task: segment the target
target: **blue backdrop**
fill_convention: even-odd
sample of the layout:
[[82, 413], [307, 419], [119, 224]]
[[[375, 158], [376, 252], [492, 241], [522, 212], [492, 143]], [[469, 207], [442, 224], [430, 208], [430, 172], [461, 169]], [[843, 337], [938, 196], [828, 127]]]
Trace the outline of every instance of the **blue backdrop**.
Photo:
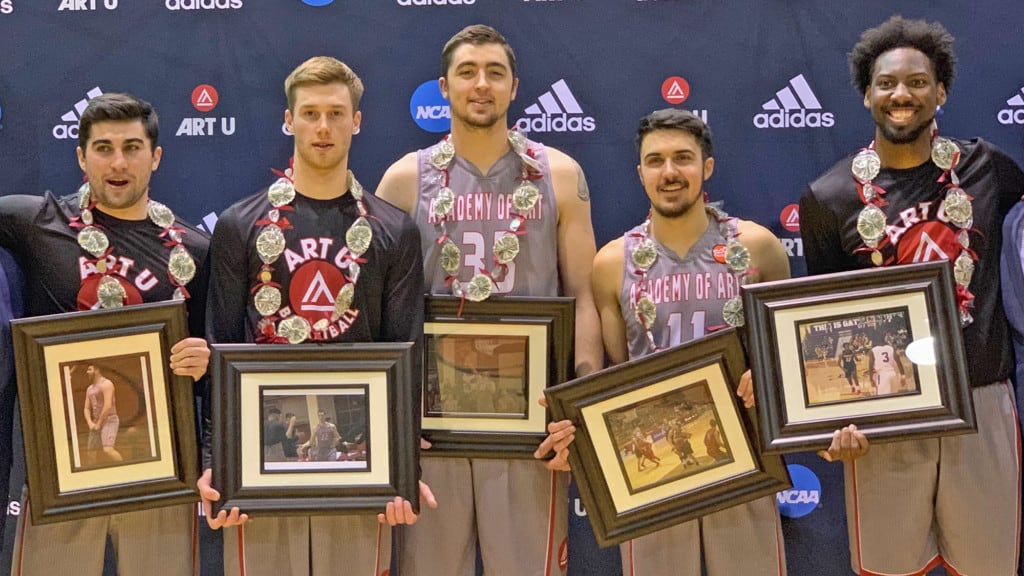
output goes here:
[[[597, 242], [602, 245], [642, 219], [647, 209], [637, 178], [633, 134], [639, 117], [657, 108], [675, 106], [699, 112], [715, 130], [716, 171], [707, 188], [732, 214], [768, 225], [788, 250], [794, 275], [805, 272], [795, 205], [806, 183], [840, 157], [868, 143], [874, 125], [849, 79], [845, 56], [862, 31], [895, 13], [940, 20], [956, 35], [961, 67], [940, 123], [943, 133], [964, 137], [980, 135], [998, 144], [1019, 161], [1024, 157], [1024, 47], [1019, 34], [1024, 18], [1019, 0], [866, 0], [844, 3], [819, 0], [199, 0], [0, 0], [0, 193], [73, 192], [82, 178], [74, 156], [77, 117], [89, 98], [106, 91], [130, 91], [152, 102], [161, 115], [164, 160], [152, 183], [152, 194], [185, 218], [211, 230], [221, 209], [272, 181], [271, 167], [286, 167], [292, 141], [283, 131], [283, 77], [309, 55], [331, 54], [349, 63], [366, 82], [362, 131], [355, 139], [351, 165], [362, 182], [372, 188], [388, 165], [404, 153], [436, 141], [445, 131], [447, 110], [433, 87], [441, 45], [463, 25], [484, 21], [502, 30], [518, 53], [521, 80], [510, 118], [535, 138], [575, 156], [588, 174]], [[797, 491], [779, 495], [787, 507], [784, 528], [791, 575], [849, 574], [840, 469], [801, 454], [787, 461], [805, 466]], [[572, 575], [618, 575], [617, 551], [597, 549], [576, 495], [567, 504], [571, 510], [570, 570]], [[218, 574], [209, 545], [204, 574]], [[9, 519], [19, 512], [16, 504], [7, 508]], [[204, 544], [216, 543], [216, 537], [206, 532]], [[8, 552], [13, 530], [5, 535]]]

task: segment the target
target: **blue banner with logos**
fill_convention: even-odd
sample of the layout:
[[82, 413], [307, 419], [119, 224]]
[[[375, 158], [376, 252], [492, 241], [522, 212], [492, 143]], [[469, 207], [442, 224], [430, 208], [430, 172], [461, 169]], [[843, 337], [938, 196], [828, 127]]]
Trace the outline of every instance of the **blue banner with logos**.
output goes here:
[[[152, 194], [186, 219], [211, 231], [221, 210], [275, 179], [270, 169], [286, 167], [292, 144], [283, 124], [283, 78], [299, 63], [312, 55], [330, 54], [353, 66], [366, 85], [361, 133], [354, 138], [351, 167], [369, 189], [402, 154], [437, 141], [447, 130], [450, 112], [436, 85], [441, 47], [461, 26], [482, 21], [501, 29], [517, 52], [521, 80], [509, 121], [538, 140], [567, 152], [581, 163], [591, 187], [594, 225], [599, 247], [643, 219], [648, 208], [636, 175], [637, 156], [633, 141], [638, 118], [655, 109], [672, 106], [699, 113], [713, 128], [717, 167], [706, 188], [731, 214], [764, 224], [780, 238], [796, 275], [805, 273], [796, 204], [806, 184], [838, 159], [870, 142], [874, 123], [851, 83], [845, 56], [863, 30], [895, 14], [942, 21], [956, 37], [960, 68], [939, 123], [943, 133], [960, 137], [982, 136], [1024, 161], [1024, 44], [1019, 41], [1024, 15], [1018, 1], [895, 0], [842, 3], [819, 0], [373, 0], [0, 0], [0, 194], [75, 191], [82, 178], [75, 157], [78, 118], [89, 100], [104, 92], [129, 91], [152, 102], [161, 116], [163, 161], [152, 182]], [[790, 574], [824, 576], [850, 573], [840, 470], [808, 454], [788, 458], [796, 486], [779, 495]], [[575, 491], [570, 499], [570, 575], [619, 575], [618, 551], [598, 549]], [[204, 531], [204, 574], [219, 574], [215, 533]], [[8, 559], [21, 482], [12, 486], [4, 548]]]

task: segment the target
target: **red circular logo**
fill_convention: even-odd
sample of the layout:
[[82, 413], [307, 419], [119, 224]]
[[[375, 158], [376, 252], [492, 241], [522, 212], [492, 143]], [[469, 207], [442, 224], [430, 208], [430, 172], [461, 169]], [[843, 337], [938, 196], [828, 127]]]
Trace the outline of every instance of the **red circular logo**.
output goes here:
[[690, 88], [688, 82], [683, 78], [679, 76], [673, 76], [666, 79], [662, 84], [661, 91], [663, 99], [670, 104], [675, 105], [680, 104], [687, 100], [690, 94]]
[[334, 302], [336, 296], [346, 282], [345, 278], [338, 268], [323, 260], [312, 260], [301, 265], [292, 276], [289, 288], [289, 301], [293, 312], [306, 319], [313, 325], [322, 318], [329, 320], [334, 311]]
[[783, 208], [780, 214], [780, 222], [784, 229], [791, 232], [800, 232], [799, 209], [798, 204], [789, 204]]
[[939, 260], [950, 260], [960, 253], [960, 247], [955, 234], [948, 226], [937, 222], [924, 222], [916, 225], [907, 230], [897, 242], [897, 264], [903, 264], [916, 263]]
[[726, 254], [727, 250], [726, 245], [722, 244], [718, 244], [714, 246], [712, 251], [714, 259], [718, 262], [724, 264], [726, 260]]
[[202, 84], [195, 87], [191, 95], [191, 100], [195, 109], [201, 112], [208, 112], [213, 110], [218, 105], [219, 97], [217, 90], [211, 85], [206, 84]]
[[[85, 310], [98, 309], [99, 307], [97, 291], [99, 286], [99, 282], [103, 278], [103, 274], [93, 274], [83, 280], [77, 298], [78, 310]], [[131, 282], [117, 274], [111, 274], [108, 276], [118, 281], [125, 290], [124, 306], [144, 303], [140, 292]]]

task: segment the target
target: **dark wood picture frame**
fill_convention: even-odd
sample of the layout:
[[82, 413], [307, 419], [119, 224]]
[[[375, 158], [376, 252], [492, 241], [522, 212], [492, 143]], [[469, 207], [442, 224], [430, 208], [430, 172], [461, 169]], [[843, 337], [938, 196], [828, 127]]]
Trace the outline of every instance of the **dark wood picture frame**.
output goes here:
[[[188, 334], [184, 301], [168, 301], [107, 310], [74, 312], [12, 320], [12, 327], [32, 517], [33, 523], [43, 524], [146, 509], [197, 501], [197, 455], [192, 378], [174, 375], [169, 366], [169, 349]], [[113, 358], [137, 358], [139, 382], [129, 382], [139, 399], [136, 410], [129, 415], [124, 404], [119, 407], [121, 424], [113, 424], [120, 438], [131, 437], [135, 430], [130, 424], [137, 420], [148, 443], [142, 443], [151, 456], [114, 461], [103, 455], [92, 456], [102, 464], [84, 466], [85, 456], [95, 448], [82, 446], [81, 400], [87, 393], [71, 383], [77, 365], [106, 364]], [[105, 374], [119, 386], [130, 381], [116, 374]]]
[[[433, 445], [422, 453], [426, 457], [454, 457], [533, 458], [533, 453], [546, 435], [547, 413], [538, 403], [545, 388], [568, 380], [572, 374], [575, 327], [575, 299], [568, 297], [521, 297], [495, 296], [483, 302], [473, 302], [450, 296], [427, 296], [425, 306], [423, 380], [423, 436]], [[524, 410], [519, 418], [455, 416], [435, 417], [430, 408], [430, 388], [440, 380], [440, 352], [432, 357], [436, 350], [430, 340], [442, 337], [461, 336], [471, 342], [497, 335], [521, 339], [526, 342], [520, 376], [525, 398], [515, 404]]]
[[[417, 511], [419, 506], [418, 467], [418, 442], [415, 435], [412, 356], [415, 346], [411, 343], [346, 343], [289, 345], [212, 344], [213, 481], [222, 496], [214, 510], [236, 507], [251, 515], [366, 514], [382, 512], [397, 495], [407, 499]], [[335, 389], [364, 389], [368, 416], [364, 441], [368, 457], [365, 469], [316, 469], [300, 464], [285, 473], [264, 469], [262, 441], [263, 390], [293, 390], [296, 395], [314, 395]]]
[[[762, 456], [757, 449], [756, 423], [753, 412], [741, 408], [736, 390], [746, 365], [740, 339], [731, 328], [685, 344], [636, 359], [547, 390], [546, 395], [555, 420], [569, 419], [576, 425], [575, 440], [569, 451], [569, 460], [599, 546], [606, 547], [790, 488], [791, 484], [787, 470], [779, 456]], [[724, 455], [706, 450], [693, 472], [683, 460], [683, 450], [675, 455], [667, 449], [669, 434], [651, 443], [665, 442], [660, 449], [668, 475], [637, 490], [629, 484], [626, 462], [622, 439], [610, 424], [609, 414], [626, 413], [643, 422], [639, 406], [654, 406], [649, 414], [660, 412], [659, 423], [667, 412], [680, 416], [672, 425], [682, 422], [708, 425], [708, 431], [718, 427], [725, 441]], [[672, 405], [663, 401], [691, 390], [707, 389], [711, 393], [698, 404]], [[704, 444], [698, 437], [691, 444]]]
[[[750, 331], [750, 350], [764, 452], [773, 454], [828, 448], [834, 431], [852, 423], [873, 442], [969, 433], [977, 430], [969, 385], [953, 276], [949, 261], [936, 262], [879, 268], [762, 283], [743, 287], [744, 306]], [[908, 333], [933, 357], [934, 365], [911, 361], [911, 355], [896, 353], [897, 362], [913, 368], [913, 387], [906, 395], [883, 394], [873, 379], [862, 383], [870, 387], [868, 392], [843, 392], [843, 381], [836, 395], [854, 398], [828, 405], [808, 406], [804, 399], [810, 385], [826, 387], [825, 378], [837, 379], [844, 371], [836, 354], [825, 344], [825, 358], [816, 362], [807, 359], [807, 343], [801, 341], [801, 326], [830, 331], [837, 348], [859, 330], [868, 344], [876, 342], [866, 335], [883, 329], [876, 320], [887, 317], [894, 310], [904, 310], [901, 316], [909, 320]], [[817, 376], [830, 368], [832, 376]], [[816, 372], [814, 385], [809, 373]], [[874, 321], [873, 327], [863, 325]]]

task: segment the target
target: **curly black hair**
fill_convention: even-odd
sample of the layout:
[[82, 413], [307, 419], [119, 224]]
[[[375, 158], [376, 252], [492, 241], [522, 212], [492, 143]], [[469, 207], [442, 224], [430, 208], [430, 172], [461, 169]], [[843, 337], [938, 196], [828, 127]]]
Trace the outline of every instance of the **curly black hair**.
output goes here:
[[881, 25], [863, 32], [859, 41], [847, 55], [853, 84], [864, 95], [871, 82], [874, 64], [878, 57], [891, 50], [902, 47], [910, 47], [918, 50], [927, 56], [932, 63], [937, 81], [942, 83], [948, 93], [954, 79], [957, 60], [953, 47], [954, 38], [940, 23], [921, 20], [906, 20], [899, 15], [895, 15]]

